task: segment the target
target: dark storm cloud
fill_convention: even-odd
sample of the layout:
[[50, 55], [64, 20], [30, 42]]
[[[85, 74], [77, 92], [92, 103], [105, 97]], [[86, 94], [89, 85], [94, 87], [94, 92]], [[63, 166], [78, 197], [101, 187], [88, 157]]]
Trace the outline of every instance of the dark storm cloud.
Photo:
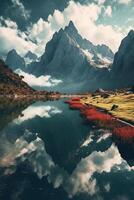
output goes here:
[[[36, 22], [39, 18], [44, 18], [42, 19], [47, 20], [48, 16], [53, 13], [55, 9], [62, 11], [66, 8], [69, 2], [69, 0], [28, 0], [0, 0], [0, 16], [2, 16], [5, 18], [9, 18], [17, 23], [18, 27], [22, 30], [26, 30], [27, 26], [29, 26], [31, 22], [32, 23]], [[25, 13], [28, 16], [24, 16], [24, 10], [21, 11], [18, 5], [15, 6], [13, 2], [15, 1], [19, 1], [25, 9]], [[88, 0], [74, 0], [74, 2], [80, 2], [81, 4], [85, 4], [94, 1]]]
[[[55, 9], [57, 9], [61, 11], [63, 11], [68, 4], [70, 0], [32, 0], [32, 3], [31, 0], [23, 0], [22, 2], [25, 4], [28, 9], [32, 10], [32, 17], [34, 21], [35, 19], [35, 21], [41, 17], [46, 20], [48, 17], [48, 15], [53, 13]], [[85, 4], [91, 2], [93, 2], [93, 0], [74, 0], [74, 2], [80, 2], [81, 4]]]
[[27, 20], [31, 17], [30, 16], [31, 11], [27, 9], [21, 0], [8, 0], [4, 1], [0, 0], [0, 14], [2, 17], [6, 19], [9, 18], [17, 23], [18, 27], [23, 30], [25, 30], [30, 21]]
[[[18, 52], [23, 55], [25, 53], [23, 49], [27, 50], [28, 49], [40, 55], [44, 49], [47, 42], [51, 39], [54, 32], [59, 30], [61, 27], [63, 28], [72, 20], [83, 37], [91, 41], [95, 44], [105, 44], [109, 46], [113, 51], [116, 51], [122, 38], [124, 37], [124, 30], [126, 34], [133, 26], [133, 22], [132, 17], [134, 13], [134, 6], [131, 0], [127, 5], [125, 4], [121, 4], [116, 0], [111, 1], [109, 0], [0, 0], [0, 38], [3, 43], [4, 53], [6, 53], [12, 48], [17, 48]], [[126, 23], [128, 23], [126, 28]], [[28, 48], [23, 48], [26, 46]]]

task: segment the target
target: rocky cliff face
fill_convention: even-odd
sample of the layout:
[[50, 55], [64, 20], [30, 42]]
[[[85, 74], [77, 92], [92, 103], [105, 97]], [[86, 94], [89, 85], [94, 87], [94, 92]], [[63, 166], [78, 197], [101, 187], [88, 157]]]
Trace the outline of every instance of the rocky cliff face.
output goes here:
[[35, 54], [30, 51], [28, 51], [24, 57], [25, 62], [26, 64], [30, 64], [31, 62], [35, 62], [38, 58], [36, 54]]
[[64, 31], [68, 34], [70, 38], [71, 38], [78, 44], [80, 48], [87, 51], [93, 55], [94, 61], [96, 56], [96, 58], [99, 58], [99, 55], [101, 55], [101, 57], [106, 58], [112, 61], [114, 57], [114, 55], [110, 48], [105, 45], [98, 45], [96, 46], [92, 43], [86, 39], [82, 38], [82, 37], [79, 33], [75, 26], [74, 25], [72, 21], [71, 21], [67, 27], [66, 27]]
[[22, 58], [14, 49], [10, 51], [7, 55], [6, 61], [5, 61], [7, 65], [9, 65], [12, 70], [15, 70], [19, 68], [23, 70], [25, 69], [25, 62], [24, 58]]
[[128, 87], [134, 85], [134, 31], [130, 31], [129, 33], [122, 41], [118, 51], [115, 55], [114, 61], [111, 70], [111, 79], [112, 79], [114, 83], [114, 87]]
[[[54, 78], [62, 80], [62, 84], [55, 87], [55, 90], [62, 92], [80, 92], [84, 91], [95, 90], [99, 88], [110, 89], [120, 88], [132, 86], [134, 85], [134, 31], [130, 31], [127, 37], [123, 39], [119, 48], [118, 52], [114, 56], [111, 50], [105, 45], [99, 45], [95, 46], [89, 41], [81, 37], [74, 25], [71, 21], [68, 26], [64, 30], [62, 29], [54, 34], [52, 40], [47, 43], [46, 47], [45, 52], [41, 57], [39, 62], [33, 62], [24, 70], [37, 76], [46, 75], [50, 75]], [[17, 53], [13, 50], [8, 54], [6, 64], [11, 63], [13, 70], [14, 70], [20, 66], [24, 66], [23, 60], [18, 57]], [[24, 58], [30, 58], [34, 60], [36, 56], [32, 52], [28, 52]], [[114, 59], [113, 64], [111, 63]], [[12, 60], [13, 57], [13, 63]]]
[[[94, 45], [89, 41], [81, 37], [74, 25], [73, 22], [68, 23], [70, 24], [63, 30], [62, 28], [58, 33], [55, 33], [51, 41], [47, 43], [45, 51], [46, 52], [42, 55], [41, 60], [39, 63], [33, 63], [29, 68], [31, 73], [33, 73], [36, 75], [40, 75], [48, 73], [53, 74], [58, 71], [63, 77], [66, 70], [70, 73], [69, 67], [73, 72], [73, 69], [81, 64], [83, 64], [83, 59], [84, 59], [91, 65], [95, 67], [108, 67], [109, 65], [112, 61], [114, 57], [113, 53], [108, 47], [104, 45], [100, 45], [96, 46]], [[83, 66], [81, 65], [82, 70]]]
[[42, 56], [40, 62], [36, 62], [31, 64], [28, 68], [29, 72], [37, 76], [44, 75], [50, 75], [55, 78], [62, 80], [63, 84], [56, 88], [57, 90], [64, 91], [86, 91], [86, 89], [94, 89], [98, 88], [98, 83], [101, 85], [101, 81], [98, 81], [98, 77], [104, 79], [107, 73], [109, 73], [107, 68], [112, 61], [114, 55], [110, 49], [104, 45], [100, 45], [96, 46], [87, 40], [82, 38], [75, 27], [73, 23], [74, 22], [70, 22], [68, 26], [64, 30], [62, 29], [57, 33], [55, 33], [51, 41], [47, 43], [46, 47], [45, 52]]

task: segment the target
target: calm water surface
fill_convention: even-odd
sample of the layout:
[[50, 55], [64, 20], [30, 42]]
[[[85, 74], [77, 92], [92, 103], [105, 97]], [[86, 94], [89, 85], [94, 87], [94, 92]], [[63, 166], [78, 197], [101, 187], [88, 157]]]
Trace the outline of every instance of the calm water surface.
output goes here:
[[81, 117], [79, 111], [70, 110], [67, 104], [64, 104], [64, 100], [57, 101], [52, 101], [18, 104], [0, 106], [0, 200], [66, 200], [70, 199], [75, 200], [134, 200], [134, 156], [133, 143], [119, 141], [111, 135], [110, 131], [106, 130], [98, 130]]

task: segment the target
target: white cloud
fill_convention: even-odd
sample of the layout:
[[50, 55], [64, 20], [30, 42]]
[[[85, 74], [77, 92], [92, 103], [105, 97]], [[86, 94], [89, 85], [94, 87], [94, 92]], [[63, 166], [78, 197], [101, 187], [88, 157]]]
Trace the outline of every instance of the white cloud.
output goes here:
[[99, 143], [105, 140], [111, 136], [111, 133], [106, 133], [102, 135], [101, 135], [97, 141], [96, 143]]
[[11, 0], [13, 4], [13, 7], [17, 9], [18, 9], [19, 13], [25, 20], [29, 19], [30, 15], [30, 11], [26, 9], [21, 1], [22, 0]]
[[[40, 179], [46, 176], [49, 183], [52, 183], [55, 189], [61, 186], [67, 193], [70, 198], [83, 192], [91, 195], [95, 195], [98, 197], [98, 193], [100, 195], [99, 184], [97, 181], [97, 176], [94, 176], [94, 174], [102, 174], [103, 172], [111, 174], [111, 173], [116, 172], [118, 175], [118, 172], [123, 174], [128, 171], [133, 173], [134, 167], [130, 167], [127, 163], [122, 157], [118, 149], [114, 144], [105, 151], [104, 152], [98, 151], [94, 151], [89, 155], [81, 160], [77, 165], [72, 174], [67, 174], [69, 173], [62, 168], [55, 164], [51, 157], [46, 151], [44, 142], [38, 135], [28, 131], [29, 130], [25, 130], [24, 134], [20, 137], [12, 144], [6, 137], [6, 140], [2, 140], [1, 144], [1, 148], [3, 153], [0, 157], [0, 166], [6, 168], [6, 173], [9, 174], [14, 170], [15, 171], [17, 167], [12, 167], [18, 165], [21, 161], [22, 163], [26, 160], [29, 162], [32, 169], [38, 176]], [[108, 181], [104, 186], [105, 191], [108, 192], [112, 189], [112, 185]], [[29, 139], [32, 138], [32, 142], [27, 142], [27, 139]], [[45, 114], [41, 111], [38, 113], [42, 113], [41, 116]], [[103, 198], [95, 198], [95, 196], [92, 199], [101, 199]], [[30, 115], [30, 111], [26, 114]], [[104, 173], [102, 176], [103, 177]]]
[[83, 148], [81, 147], [86, 147], [93, 142], [93, 135], [90, 135], [82, 144], [80, 147]]
[[53, 15], [49, 15], [47, 21], [42, 20], [44, 19], [39, 19], [37, 23], [33, 24], [33, 25], [29, 30], [30, 38], [33, 39], [37, 40], [39, 46], [38, 47], [36, 50], [36, 53], [40, 53], [40, 54], [44, 52], [46, 43], [52, 38], [53, 34], [61, 28], [65, 28], [66, 24], [67, 26], [70, 20], [72, 20], [75, 24], [76, 26], [79, 30], [82, 35], [85, 30], [87, 30], [88, 27], [89, 29], [90, 22], [93, 22], [97, 20], [101, 12], [101, 8], [97, 5], [93, 3], [88, 5], [82, 5], [79, 3], [75, 3], [74, 1], [70, 1], [68, 6], [63, 12], [56, 10], [54, 11]]
[[131, 3], [132, 0], [119, 0], [117, 1], [121, 4], [129, 5], [127, 4]]
[[63, 13], [58, 10], [55, 10], [53, 16], [51, 15], [49, 15], [48, 20], [51, 25], [51, 27], [55, 30], [58, 28], [63, 26], [64, 24], [65, 26], [65, 19], [63, 14], [61, 14]]
[[124, 37], [124, 35], [122, 33], [111, 26], [109, 25], [101, 25], [101, 24], [96, 27], [94, 27], [94, 34], [91, 33], [91, 37], [93, 42], [97, 45], [98, 44], [104, 44], [110, 47], [114, 52], [117, 51], [118, 48], [121, 42], [121, 41]]
[[107, 6], [107, 7], [105, 11], [105, 15], [109, 17], [113, 16], [112, 15], [112, 7], [111, 6]]
[[[116, 27], [109, 25], [97, 24], [96, 22], [102, 12], [104, 5], [103, 7], [104, 0], [98, 0], [98, 4], [92, 3], [85, 5], [78, 3], [73, 2], [75, 1], [70, 1], [68, 5], [62, 12], [58, 10], [54, 11], [53, 15], [49, 15], [47, 21], [46, 21], [41, 18], [36, 23], [29, 27], [27, 33], [18, 30], [17, 24], [9, 19], [4, 19], [4, 25], [0, 24], [0, 29], [1, 55], [2, 53], [6, 54], [9, 50], [15, 48], [19, 54], [23, 55], [29, 50], [35, 53], [39, 56], [45, 51], [45, 47], [48, 41], [52, 38], [53, 34], [61, 28], [64, 28], [69, 22], [71, 20], [73, 21], [80, 34], [85, 38], [89, 40], [95, 44], [95, 45], [100, 44], [104, 44], [108, 46], [115, 52], [118, 48], [121, 41], [124, 36], [124, 34]], [[19, 0], [12, 0], [13, 3], [19, 7], [20, 7], [23, 14], [26, 17], [24, 13], [28, 14], [24, 6]], [[108, 6], [105, 11], [105, 15], [111, 16], [112, 10], [110, 6]], [[37, 41], [37, 46], [33, 41]]]
[[[82, 159], [78, 164], [76, 168], [73, 172], [69, 180], [69, 184], [66, 186], [66, 190], [70, 193], [70, 197], [71, 197], [81, 192], [85, 192], [91, 194], [89, 195], [94, 195], [98, 190], [100, 188], [98, 188], [96, 179], [93, 177], [94, 173], [98, 173], [100, 174], [104, 172], [109, 173], [111, 172], [113, 168], [117, 170], [117, 171], [122, 169], [122, 165], [124, 164], [124, 170], [129, 170], [127, 171], [133, 170], [133, 167], [129, 167], [129, 166], [125, 160], [123, 160], [116, 146], [114, 145], [112, 145], [109, 149], [104, 152], [99, 152], [95, 151], [85, 158]], [[107, 187], [106, 189], [108, 190], [111, 188]], [[71, 188], [70, 186], [71, 184]]]
[[7, 54], [10, 50], [15, 49], [16, 49], [19, 54], [24, 55], [29, 50], [34, 51], [36, 46], [34, 43], [29, 40], [28, 39], [25, 33], [20, 31], [17, 26], [17, 24], [9, 19], [3, 19], [1, 16], [0, 21], [0, 41], [1, 45], [0, 54]]
[[0, 24], [2, 27], [2, 23], [7, 27], [14, 29], [17, 29], [18, 27], [16, 23], [17, 22], [15, 22], [8, 18], [9, 19], [4, 19], [1, 15], [0, 20]]
[[36, 105], [32, 105], [30, 106], [22, 112], [22, 116], [21, 116], [14, 120], [14, 123], [19, 124], [27, 120], [35, 118], [37, 116], [42, 117], [40, 118], [46, 117], [44, 118], [49, 118], [54, 115], [57, 114], [59, 114], [63, 112], [56, 107], [48, 105], [42, 105], [34, 104]]
[[26, 73], [23, 71], [19, 69], [18, 68], [15, 72], [20, 75], [24, 76], [24, 79], [23, 80], [31, 86], [34, 87], [36, 86], [41, 87], [53, 87], [61, 83], [63, 82], [60, 80], [55, 79], [53, 78], [49, 75], [43, 76], [44, 75], [37, 77], [31, 74]]
[[106, 0], [98, 0], [98, 2], [97, 2], [99, 5], [103, 5], [104, 4]]
[[[38, 49], [36, 49], [37, 52], [41, 54], [45, 50], [45, 46], [48, 40], [52, 39], [52, 35], [62, 27], [63, 28], [67, 25], [68, 25], [69, 21], [72, 20], [77, 28], [80, 34], [85, 38], [89, 40], [95, 44], [105, 44], [109, 46], [114, 52], [117, 51], [118, 48], [121, 41], [124, 36], [121, 31], [120, 31], [116, 28], [110, 25], [97, 24], [96, 22], [100, 15], [103, 9], [103, 6], [98, 5], [104, 3], [105, 2], [101, 0], [97, 6], [97, 4], [93, 3], [91, 3], [87, 5], [83, 5], [79, 3], [75, 3], [74, 1], [70, 1], [67, 8], [65, 8], [63, 12], [56, 10], [53, 14], [48, 16], [48, 20], [46, 21], [45, 22], [42, 18], [29, 29], [30, 37], [30, 38], [34, 39], [38, 41]], [[112, 14], [112, 7], [108, 6], [105, 11], [105, 15], [111, 16]]]
[[33, 39], [37, 39], [38, 44], [39, 43], [43, 41], [45, 42], [45, 41], [47, 42], [50, 37], [53, 33], [51, 29], [51, 25], [47, 22], [42, 20], [44, 19], [40, 18], [37, 22], [37, 23], [34, 24], [31, 29], [29, 29], [30, 34], [29, 37]]

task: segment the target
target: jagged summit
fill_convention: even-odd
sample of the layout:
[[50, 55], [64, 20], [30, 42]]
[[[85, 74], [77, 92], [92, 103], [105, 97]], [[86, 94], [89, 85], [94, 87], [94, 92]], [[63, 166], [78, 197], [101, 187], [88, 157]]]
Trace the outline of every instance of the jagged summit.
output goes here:
[[75, 26], [72, 20], [69, 22], [69, 23], [68, 27], [75, 28]]
[[12, 49], [7, 55], [6, 61], [5, 61], [7, 65], [8, 65], [12, 68], [10, 69], [16, 70], [18, 68], [24, 69], [25, 67], [25, 62], [24, 58], [23, 58], [19, 55], [15, 49]]
[[25, 56], [25, 58], [27, 58], [35, 60], [37, 59], [37, 55], [33, 53], [30, 51], [28, 51]]
[[[99, 46], [93, 45], [93, 43], [85, 39], [80, 35], [73, 22], [72, 21], [65, 27], [65, 29], [61, 29], [53, 35], [52, 39], [48, 42], [45, 49], [45, 53], [41, 57], [40, 61], [32, 64], [28, 68], [29, 72], [37, 76], [46, 75], [50, 75], [55, 78], [64, 82], [55, 90], [62, 91], [70, 91], [74, 90], [79, 91], [86, 90], [90, 84], [90, 88], [98, 88], [98, 84], [101, 84], [99, 80], [101, 76], [102, 78], [105, 77], [108, 72], [108, 68], [109, 64], [113, 58], [113, 54], [106, 45], [101, 45]], [[103, 67], [104, 69], [99, 70]], [[75, 85], [75, 88], [72, 87]], [[99, 79], [98, 78], [99, 75]]]
[[13, 49], [9, 51], [9, 54], [18, 54], [16, 50], [14, 49]]
[[25, 54], [24, 58], [26, 65], [30, 64], [30, 63], [34, 62], [38, 59], [37, 55], [33, 53], [30, 51], [29, 51]]
[[128, 34], [128, 36], [134, 36], [134, 30], [130, 30]]
[[106, 56], [106, 59], [109, 59], [109, 61], [112, 61], [114, 57], [114, 55], [111, 49], [107, 46], [103, 44], [99, 45], [95, 45], [90, 41], [86, 39], [81, 36], [73, 22], [74, 21], [70, 21], [68, 25], [69, 26], [66, 26], [63, 32], [68, 34], [83, 50], [87, 50], [88, 51], [95, 56], [94, 57], [94, 58], [98, 58], [99, 57], [95, 54], [97, 53], [101, 55], [101, 56], [105, 58]]
[[68, 25], [69, 26], [66, 26], [64, 30], [66, 31], [64, 32], [73, 32], [78, 33], [78, 31], [73, 22], [74, 21], [70, 21]]

